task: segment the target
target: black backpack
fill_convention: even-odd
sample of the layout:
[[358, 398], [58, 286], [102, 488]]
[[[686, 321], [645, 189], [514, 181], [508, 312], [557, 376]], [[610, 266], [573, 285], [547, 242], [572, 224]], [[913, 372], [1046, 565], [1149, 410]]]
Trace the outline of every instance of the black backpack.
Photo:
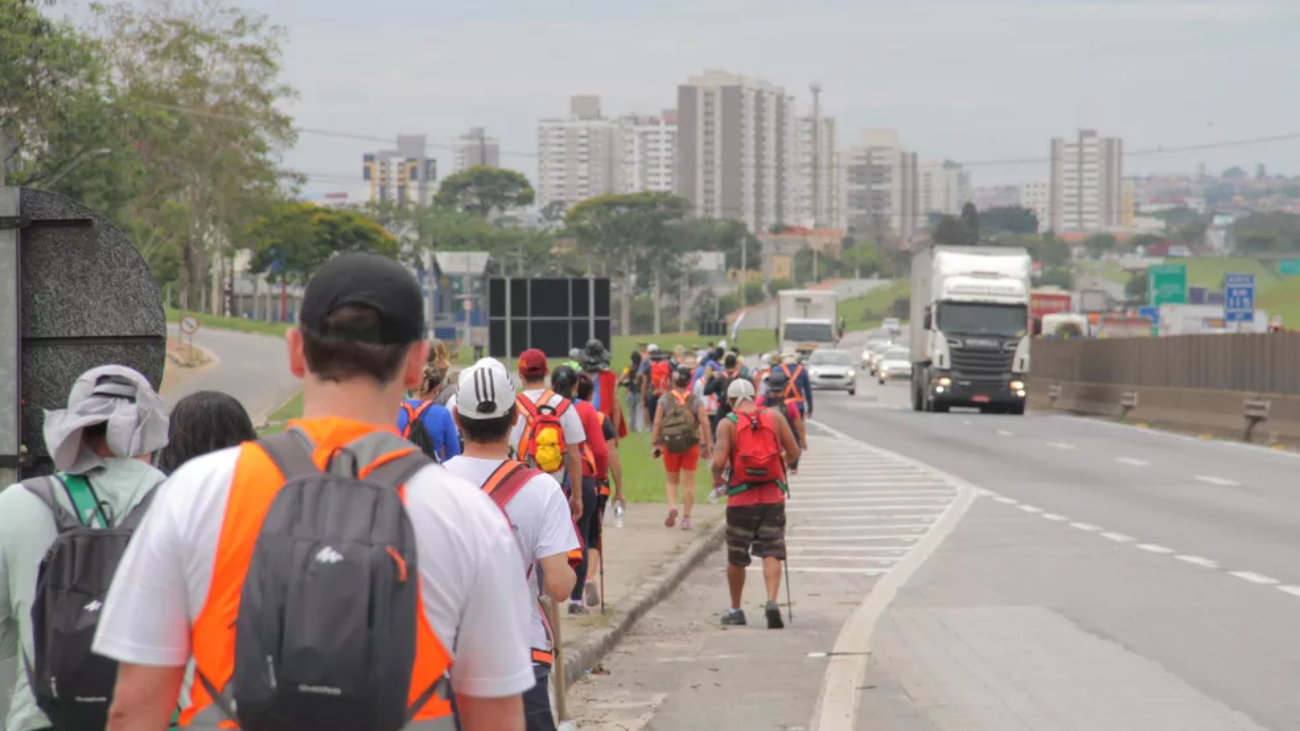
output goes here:
[[55, 498], [56, 489], [64, 490], [77, 513], [82, 512], [67, 482], [56, 476], [23, 481], [24, 487], [48, 506], [53, 515], [58, 534], [41, 561], [31, 613], [34, 659], [23, 653], [24, 667], [37, 705], [59, 731], [102, 731], [107, 725], [109, 708], [119, 663], [93, 653], [91, 649], [104, 599], [132, 534], [147, 511], [156, 490], [156, 485], [121, 522], [114, 525], [89, 486], [89, 490], [105, 528], [90, 527]]
[[235, 638], [233, 676], [221, 691], [201, 672], [195, 674], [223, 714], [246, 731], [305, 729], [325, 731], [396, 731], [408, 725], [417, 712], [437, 693], [451, 700], [450, 679], [446, 674], [408, 705], [415, 659], [420, 601], [416, 538], [398, 488], [431, 460], [417, 451], [382, 463], [361, 480], [357, 472], [386, 454], [411, 449], [407, 442], [388, 432], [374, 432], [335, 452], [324, 473], [312, 463], [313, 444], [307, 435], [295, 429], [258, 441], [286, 479], [265, 515], [242, 589]]
[[409, 403], [404, 401], [401, 406], [402, 410], [407, 414], [408, 419], [406, 427], [402, 435], [405, 439], [421, 449], [423, 453], [437, 463], [442, 463], [437, 447], [424, 422], [423, 417], [430, 407], [434, 405], [437, 401], [424, 401], [417, 407], [412, 407]]

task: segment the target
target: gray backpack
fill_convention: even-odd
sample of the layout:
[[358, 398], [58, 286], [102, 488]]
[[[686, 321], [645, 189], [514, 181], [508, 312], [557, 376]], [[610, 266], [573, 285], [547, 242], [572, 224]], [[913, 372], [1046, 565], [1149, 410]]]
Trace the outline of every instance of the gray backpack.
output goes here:
[[408, 704], [415, 660], [420, 596], [416, 538], [398, 488], [431, 460], [418, 451], [384, 462], [360, 480], [358, 471], [387, 454], [410, 449], [409, 443], [388, 432], [374, 432], [335, 452], [324, 472], [312, 462], [313, 444], [306, 434], [295, 429], [257, 442], [281, 470], [286, 480], [265, 516], [242, 589], [235, 638], [234, 674], [220, 691], [200, 672], [198, 678], [223, 714], [247, 731], [283, 729], [398, 731], [437, 693], [451, 699], [450, 679], [445, 675]]

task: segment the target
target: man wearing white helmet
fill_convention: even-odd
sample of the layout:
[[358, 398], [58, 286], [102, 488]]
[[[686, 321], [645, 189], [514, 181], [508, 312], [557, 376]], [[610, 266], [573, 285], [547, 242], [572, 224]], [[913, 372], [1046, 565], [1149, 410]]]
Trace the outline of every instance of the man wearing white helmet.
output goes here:
[[793, 432], [783, 415], [756, 405], [754, 384], [744, 379], [735, 379], [728, 387], [726, 395], [733, 411], [718, 425], [712, 469], [714, 486], [725, 486], [728, 498], [726, 508], [728, 559], [727, 575], [731, 604], [722, 618], [723, 625], [745, 625], [746, 621], [741, 602], [747, 568], [751, 562], [751, 555], [762, 558], [767, 597], [765, 613], [769, 629], [784, 627], [777, 602], [783, 562], [786, 556], [784, 536], [785, 522], [786, 465], [799, 459], [800, 449]]

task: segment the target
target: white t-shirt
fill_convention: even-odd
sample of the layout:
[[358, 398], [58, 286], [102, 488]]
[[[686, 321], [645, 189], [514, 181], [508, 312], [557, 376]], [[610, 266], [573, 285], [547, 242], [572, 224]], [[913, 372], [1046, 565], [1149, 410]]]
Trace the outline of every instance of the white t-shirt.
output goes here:
[[[432, 464], [406, 482], [407, 511], [416, 535], [423, 610], [444, 647], [454, 655], [453, 684], [457, 691], [475, 697], [503, 697], [521, 693], [535, 684], [525, 626], [533, 605], [517, 575], [522, 558], [513, 535], [494, 503], [476, 486]], [[157, 666], [182, 666], [191, 658], [190, 630], [205, 604], [213, 571], [213, 564], [239, 452], [238, 446], [200, 457], [184, 465], [160, 488], [147, 516], [132, 538], [103, 607], [93, 648], [95, 653], [126, 663]]]
[[[541, 594], [536, 567], [529, 571], [529, 567], [546, 557], [564, 554], [580, 547], [568, 502], [558, 482], [550, 475], [542, 474], [530, 479], [506, 506], [505, 512], [520, 544], [530, 597], [535, 598]], [[461, 455], [450, 460], [444, 465], [451, 473], [481, 486], [505, 460], [473, 458]], [[533, 649], [550, 649], [550, 643], [539, 608], [532, 613], [529, 631]]]
[[[569, 406], [559, 418], [566, 445], [577, 445], [586, 441], [585, 430], [576, 408], [570, 402]], [[523, 435], [526, 422], [525, 417], [520, 413], [512, 429], [510, 436], [510, 445], [516, 448]], [[545, 392], [543, 389], [525, 390], [522, 394], [536, 404]], [[564, 398], [558, 395], [554, 395], [547, 404], [555, 408]]]

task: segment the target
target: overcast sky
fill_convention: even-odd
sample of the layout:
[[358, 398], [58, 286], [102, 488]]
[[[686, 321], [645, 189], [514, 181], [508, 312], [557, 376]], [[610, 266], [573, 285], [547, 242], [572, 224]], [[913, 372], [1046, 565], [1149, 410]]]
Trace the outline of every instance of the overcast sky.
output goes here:
[[[1042, 158], [1051, 138], [1087, 126], [1124, 139], [1128, 151], [1300, 132], [1300, 43], [1300, 0], [718, 0], [309, 0], [230, 0], [264, 12], [289, 29], [285, 75], [302, 93], [292, 110], [300, 126], [385, 137], [420, 132], [442, 146], [474, 124], [502, 139], [503, 164], [535, 176], [536, 121], [565, 115], [572, 94], [598, 94], [607, 116], [672, 108], [678, 83], [706, 69], [724, 69], [781, 84], [809, 109], [809, 82], [821, 81], [823, 112], [837, 118], [839, 146], [850, 146], [866, 127], [894, 127], [921, 159], [990, 160]], [[1125, 172], [1193, 171], [1201, 160], [1212, 169], [1263, 162], [1276, 172], [1300, 173], [1300, 140], [1234, 148], [1128, 159]], [[361, 153], [381, 145], [305, 133], [287, 161], [292, 168], [329, 176], [359, 177]], [[1047, 164], [973, 166], [974, 184], [1014, 183], [1047, 176]], [[363, 189], [340, 179], [313, 178], [307, 192]], [[452, 162], [445, 149], [439, 153], [440, 176]]]

